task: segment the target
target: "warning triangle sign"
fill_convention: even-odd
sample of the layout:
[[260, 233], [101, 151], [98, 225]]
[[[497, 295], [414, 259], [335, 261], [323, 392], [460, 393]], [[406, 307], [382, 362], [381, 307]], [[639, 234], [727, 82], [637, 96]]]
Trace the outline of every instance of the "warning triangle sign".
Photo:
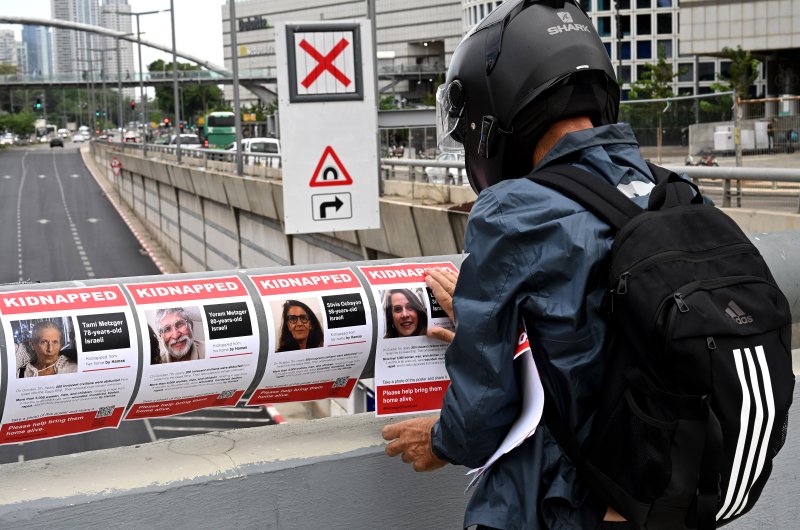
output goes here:
[[317, 165], [309, 185], [313, 187], [353, 185], [353, 181], [350, 175], [331, 146], [326, 147]]

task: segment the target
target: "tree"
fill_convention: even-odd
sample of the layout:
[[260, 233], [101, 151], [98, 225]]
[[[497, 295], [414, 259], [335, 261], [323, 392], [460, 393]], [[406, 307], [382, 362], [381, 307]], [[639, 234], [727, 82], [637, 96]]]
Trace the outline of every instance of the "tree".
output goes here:
[[34, 132], [34, 124], [37, 117], [33, 112], [26, 110], [18, 113], [0, 115], [0, 130], [4, 130], [21, 136], [28, 136]]
[[720, 75], [720, 79], [730, 87], [729, 90], [735, 90], [738, 97], [749, 94], [750, 87], [758, 76], [759, 67], [760, 61], [751, 55], [750, 51], [742, 50], [741, 45], [737, 45], [736, 50], [729, 47], [724, 47], [722, 51], [722, 56], [731, 61], [730, 71], [728, 75]]
[[[180, 86], [181, 108], [181, 117], [187, 121], [193, 121], [198, 117], [204, 115], [213, 110], [220, 110], [222, 106], [222, 90], [216, 85], [199, 84], [183, 81]], [[155, 90], [156, 100], [161, 111], [168, 114], [175, 112], [173, 90], [171, 86], [157, 86]], [[149, 72], [161, 72], [168, 78], [173, 70], [173, 63], [166, 63], [160, 59], [148, 65]], [[178, 72], [201, 72], [200, 66], [178, 62], [177, 67]]]
[[[673, 98], [675, 95], [672, 88], [674, 78], [681, 74], [673, 72], [673, 67], [671, 63], [667, 62], [665, 49], [663, 45], [658, 46], [658, 59], [656, 63], [648, 63], [643, 66], [643, 72], [640, 78], [632, 84], [629, 96], [630, 100], [664, 99]], [[662, 129], [662, 116], [669, 106], [670, 102], [653, 102], [635, 106], [640, 109], [643, 117], [650, 125], [653, 117], [657, 117], [657, 132], [656, 137], [658, 162], [661, 163]]]
[[0, 63], [0, 75], [16, 75], [18, 71], [16, 65], [9, 63]]

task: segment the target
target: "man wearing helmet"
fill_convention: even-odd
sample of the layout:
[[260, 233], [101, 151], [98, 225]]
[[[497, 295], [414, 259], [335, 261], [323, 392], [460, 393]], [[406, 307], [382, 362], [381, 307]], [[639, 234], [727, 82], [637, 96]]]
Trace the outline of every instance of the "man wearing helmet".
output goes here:
[[[463, 147], [470, 184], [479, 195], [472, 209], [465, 237], [465, 257], [452, 300], [456, 315], [456, 333], [445, 357], [451, 380], [439, 418], [417, 418], [385, 427], [383, 436], [392, 441], [385, 450], [391, 457], [399, 454], [418, 471], [435, 470], [448, 462], [479, 468], [496, 449], [521, 411], [523, 390], [513, 357], [519, 327], [525, 317], [529, 339], [538, 358], [547, 358], [564, 383], [557, 405], [581, 444], [587, 438], [603, 378], [603, 353], [608, 327], [599, 314], [607, 283], [605, 266], [613, 240], [612, 229], [574, 201], [525, 177], [533, 170], [556, 164], [571, 164], [613, 184], [643, 207], [654, 180], [629, 126], [617, 122], [620, 92], [606, 51], [582, 8], [568, 0], [508, 0], [479, 23], [455, 49], [445, 84], [438, 92], [440, 144]], [[534, 435], [498, 460], [485, 474], [471, 498], [464, 521], [464, 527], [555, 529], [623, 528], [627, 526], [576, 477], [576, 471], [544, 424], [540, 424]]]

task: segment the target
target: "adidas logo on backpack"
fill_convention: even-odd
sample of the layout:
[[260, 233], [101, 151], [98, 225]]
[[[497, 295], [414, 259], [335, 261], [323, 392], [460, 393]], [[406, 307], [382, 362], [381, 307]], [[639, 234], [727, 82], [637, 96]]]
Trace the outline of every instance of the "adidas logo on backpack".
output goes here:
[[783, 446], [794, 384], [791, 362], [790, 308], [758, 250], [729, 217], [712, 205], [704, 204], [696, 185], [662, 168], [650, 165], [657, 182], [645, 211], [602, 179], [572, 166], [554, 166], [535, 172], [529, 178], [578, 202], [616, 230], [610, 261], [608, 304], [611, 341], [608, 346], [602, 397], [593, 421], [587, 449], [582, 450], [556, 409], [556, 380], [545, 365], [540, 370], [545, 391], [545, 422], [592, 491], [638, 528], [653, 530], [714, 529], [748, 512], [757, 500], [772, 470], [772, 460]]
[[735, 302], [731, 300], [726, 307], [725, 312], [731, 318], [738, 324], [742, 325], [752, 323], [753, 321], [753, 317], [745, 313]]

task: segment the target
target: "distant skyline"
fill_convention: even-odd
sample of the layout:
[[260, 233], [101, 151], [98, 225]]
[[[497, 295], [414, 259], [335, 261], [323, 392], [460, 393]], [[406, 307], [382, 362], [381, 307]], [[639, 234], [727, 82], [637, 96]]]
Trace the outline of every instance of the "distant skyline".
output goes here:
[[[204, 59], [220, 66], [224, 66], [224, 56], [222, 46], [222, 33], [221, 6], [226, 5], [225, 0], [174, 0], [175, 7], [176, 45], [178, 50]], [[142, 39], [149, 40], [169, 48], [171, 47], [170, 12], [140, 16]], [[3, 0], [0, 4], [0, 14], [8, 16], [39, 18], [51, 18], [51, 0], [26, 0], [18, 2]], [[132, 12], [140, 12], [164, 9], [169, 9], [169, 0], [128, 0]], [[171, 60], [171, 55], [160, 51], [142, 46], [142, 58], [144, 66], [158, 59]], [[21, 40], [21, 26], [0, 24], [0, 29], [14, 29], [17, 40]], [[138, 52], [134, 44], [134, 64], [138, 65]], [[132, 29], [136, 31], [136, 22], [132, 19]]]

